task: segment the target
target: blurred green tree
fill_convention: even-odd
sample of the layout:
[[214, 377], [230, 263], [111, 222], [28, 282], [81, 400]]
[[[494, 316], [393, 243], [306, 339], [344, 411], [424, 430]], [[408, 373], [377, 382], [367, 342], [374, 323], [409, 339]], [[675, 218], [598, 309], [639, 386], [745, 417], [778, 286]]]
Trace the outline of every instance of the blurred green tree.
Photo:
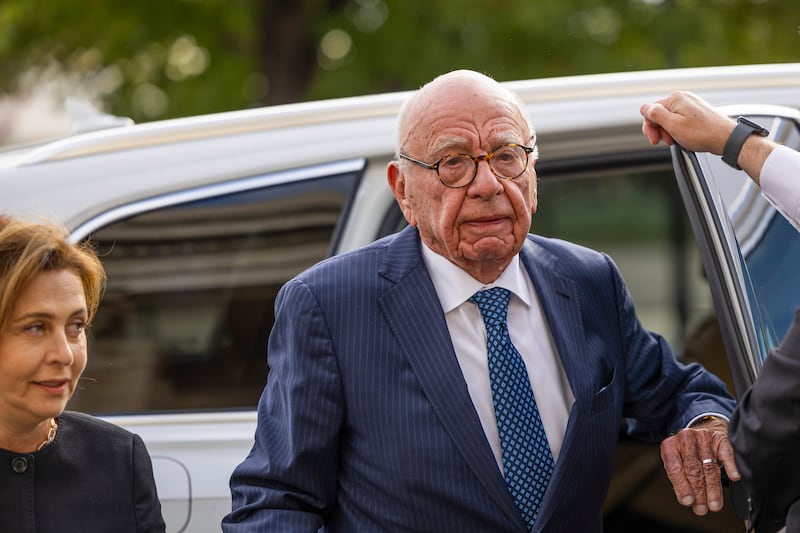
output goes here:
[[414, 88], [440, 73], [456, 68], [473, 68], [501, 80], [673, 67], [800, 61], [800, 2], [781, 0], [481, 0], [439, 0], [428, 2], [397, 0], [143, 0], [128, 2], [41, 0], [4, 0], [0, 6], [0, 92], [10, 95], [46, 89], [55, 98], [73, 95], [88, 97], [112, 113], [129, 116], [138, 122], [271, 104]]

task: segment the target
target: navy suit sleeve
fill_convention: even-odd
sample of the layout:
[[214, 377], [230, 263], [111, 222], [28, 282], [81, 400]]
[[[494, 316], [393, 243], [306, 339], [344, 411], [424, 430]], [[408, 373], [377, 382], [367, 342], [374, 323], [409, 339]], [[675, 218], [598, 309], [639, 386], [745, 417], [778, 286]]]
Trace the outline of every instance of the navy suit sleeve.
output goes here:
[[645, 440], [658, 441], [686, 427], [692, 419], [704, 413], [713, 412], [730, 416], [735, 404], [722, 381], [696, 363], [685, 365], [677, 360], [673, 351], [663, 337], [644, 328], [637, 318], [631, 296], [611, 259], [606, 257], [614, 282], [617, 309], [623, 342], [625, 377], [625, 402], [622, 415], [627, 419], [629, 435]]
[[737, 465], [750, 494], [754, 514], [752, 518], [756, 531], [769, 533], [782, 528], [791, 504], [800, 498], [800, 470], [795, 459], [797, 451], [800, 447], [800, 310], [798, 310], [792, 325], [780, 346], [769, 354], [754, 384], [743, 395], [729, 426], [730, 437], [735, 451]]
[[276, 320], [269, 340], [268, 361], [270, 368], [267, 385], [259, 402], [255, 444], [247, 458], [233, 472], [231, 480], [232, 512], [223, 519], [222, 528], [224, 532], [293, 531], [316, 531], [323, 525], [324, 516], [336, 500], [338, 443], [343, 414], [341, 385], [332, 343], [325, 320], [314, 296], [302, 281], [294, 280], [282, 288], [276, 301]]

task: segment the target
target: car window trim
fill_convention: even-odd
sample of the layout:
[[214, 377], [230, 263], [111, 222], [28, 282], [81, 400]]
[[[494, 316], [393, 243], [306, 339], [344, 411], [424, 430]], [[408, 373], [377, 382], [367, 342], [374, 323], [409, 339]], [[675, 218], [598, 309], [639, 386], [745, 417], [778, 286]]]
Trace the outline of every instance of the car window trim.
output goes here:
[[676, 178], [697, 242], [709, 285], [731, 371], [731, 376], [736, 394], [740, 396], [752, 384], [760, 367], [755, 332], [749, 300], [744, 292], [745, 282], [738, 255], [731, 240], [732, 229], [727, 227], [715, 205], [713, 194], [695, 153], [687, 151], [675, 143], [671, 149]]
[[198, 186], [188, 189], [170, 192], [149, 198], [135, 201], [113, 208], [78, 224], [71, 232], [70, 238], [71, 242], [78, 242], [97, 230], [114, 222], [149, 211], [180, 204], [261, 188], [298, 182], [332, 175], [362, 172], [366, 164], [366, 158], [356, 158], [335, 162], [298, 168], [239, 178], [224, 182]]

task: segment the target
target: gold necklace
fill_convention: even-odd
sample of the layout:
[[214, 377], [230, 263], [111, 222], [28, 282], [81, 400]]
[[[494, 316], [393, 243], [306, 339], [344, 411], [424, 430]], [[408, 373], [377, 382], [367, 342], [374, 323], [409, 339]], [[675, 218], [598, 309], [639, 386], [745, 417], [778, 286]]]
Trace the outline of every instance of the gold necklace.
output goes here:
[[57, 423], [55, 418], [50, 418], [50, 427], [46, 439], [38, 446], [37, 451], [41, 449], [54, 440], [58, 427]]

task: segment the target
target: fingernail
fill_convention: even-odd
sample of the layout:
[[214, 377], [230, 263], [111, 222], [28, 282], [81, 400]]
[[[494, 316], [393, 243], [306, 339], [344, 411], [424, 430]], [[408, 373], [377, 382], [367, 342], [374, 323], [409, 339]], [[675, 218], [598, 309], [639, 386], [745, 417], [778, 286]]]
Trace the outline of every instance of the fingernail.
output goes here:
[[693, 507], [694, 513], [701, 516], [706, 514], [707, 513], [707, 509], [705, 505], [698, 505]]
[[685, 496], [681, 501], [681, 503], [685, 506], [691, 505], [693, 502], [693, 497], [691, 496]]
[[713, 500], [709, 502], [709, 507], [712, 511], [716, 511], [720, 509], [721, 506], [719, 501], [717, 501]]

